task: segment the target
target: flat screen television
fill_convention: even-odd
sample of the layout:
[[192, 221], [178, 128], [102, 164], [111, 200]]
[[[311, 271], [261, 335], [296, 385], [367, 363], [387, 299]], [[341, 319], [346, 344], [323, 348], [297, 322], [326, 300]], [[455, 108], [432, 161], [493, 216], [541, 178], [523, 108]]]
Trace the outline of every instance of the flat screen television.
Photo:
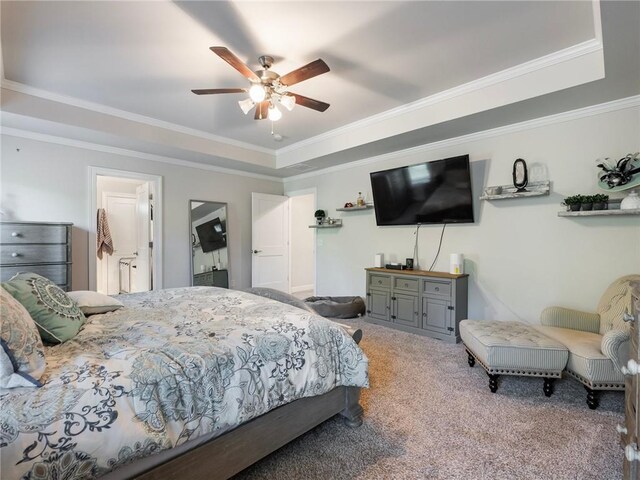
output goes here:
[[205, 253], [218, 250], [227, 246], [226, 237], [226, 222], [218, 217], [197, 226], [196, 225], [196, 230], [202, 250]]
[[371, 182], [377, 226], [428, 224], [459, 223], [474, 223], [469, 158], [468, 154], [455, 157], [371, 173]]

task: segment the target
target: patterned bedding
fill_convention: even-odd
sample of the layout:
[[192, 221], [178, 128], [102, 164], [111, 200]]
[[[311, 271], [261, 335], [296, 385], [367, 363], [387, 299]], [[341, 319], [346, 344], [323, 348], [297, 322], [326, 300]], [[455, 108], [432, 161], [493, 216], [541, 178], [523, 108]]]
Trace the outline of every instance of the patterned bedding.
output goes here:
[[90, 317], [80, 333], [67, 343], [46, 349], [47, 368], [40, 388], [20, 388], [0, 391], [0, 469], [3, 478], [58, 479], [94, 478], [141, 458], [176, 446], [204, 434], [221, 434], [272, 409], [300, 398], [324, 394], [337, 386], [368, 387], [368, 360], [362, 351], [342, 328], [320, 317], [294, 307], [238, 291], [204, 287], [192, 287], [120, 296], [126, 308], [114, 312]]

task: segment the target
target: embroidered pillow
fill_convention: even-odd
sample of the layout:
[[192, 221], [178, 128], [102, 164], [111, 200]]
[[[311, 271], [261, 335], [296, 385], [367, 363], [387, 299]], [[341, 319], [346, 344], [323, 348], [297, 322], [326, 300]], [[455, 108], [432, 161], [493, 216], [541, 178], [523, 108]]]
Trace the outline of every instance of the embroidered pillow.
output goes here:
[[61, 289], [48, 279], [34, 273], [19, 273], [2, 285], [8, 292], [26, 308], [36, 325], [45, 344], [60, 344], [74, 337], [86, 320], [85, 316], [73, 300]]
[[46, 364], [43, 345], [35, 323], [25, 308], [10, 294], [4, 288], [0, 288], [0, 388], [7, 388], [41, 386], [39, 380], [44, 372]]
[[125, 306], [121, 302], [113, 298], [98, 292], [92, 291], [74, 291], [68, 292], [68, 296], [75, 302], [77, 303], [81, 311], [86, 315], [98, 314], [105, 313], [119, 309]]

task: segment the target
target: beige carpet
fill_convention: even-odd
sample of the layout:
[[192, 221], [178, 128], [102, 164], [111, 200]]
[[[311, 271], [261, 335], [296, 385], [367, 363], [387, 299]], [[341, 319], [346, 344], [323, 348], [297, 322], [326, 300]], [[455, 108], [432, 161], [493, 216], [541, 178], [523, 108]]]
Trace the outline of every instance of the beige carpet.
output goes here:
[[363, 392], [362, 403], [365, 410], [364, 426], [353, 429], [344, 426], [340, 417], [334, 417], [238, 475], [237, 479], [547, 479], [621, 479], [623, 452], [614, 426], [623, 422], [623, 392], [603, 392], [598, 410], [590, 411], [586, 404], [584, 387], [571, 379], [556, 381], [554, 395], [547, 399], [542, 392], [542, 380], [516, 377], [501, 377], [498, 393], [489, 392], [487, 375], [481, 367], [469, 368], [463, 345], [452, 345], [355, 320], [351, 321], [339, 320], [364, 329], [362, 345], [370, 360], [371, 388]]

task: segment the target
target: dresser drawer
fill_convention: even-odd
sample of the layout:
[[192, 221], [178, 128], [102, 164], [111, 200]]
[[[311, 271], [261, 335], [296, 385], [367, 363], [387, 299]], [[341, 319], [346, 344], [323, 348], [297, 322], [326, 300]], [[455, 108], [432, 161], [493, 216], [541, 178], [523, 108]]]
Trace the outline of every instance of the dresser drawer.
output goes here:
[[47, 243], [53, 243], [62, 244], [67, 243], [67, 227], [63, 225], [3, 224], [0, 227], [0, 243], [5, 244]]
[[415, 292], [419, 292], [419, 281], [418, 279], [402, 277], [394, 277], [394, 282], [393, 282], [395, 290], [402, 290]]
[[387, 275], [373, 274], [369, 274], [369, 286], [373, 288], [382, 288], [389, 289], [391, 285], [391, 277]]
[[59, 286], [67, 285], [68, 281], [68, 270], [71, 265], [61, 264], [59, 265], [33, 265], [4, 267], [0, 267], [0, 281], [7, 281], [17, 273], [26, 272], [35, 273], [47, 278]]
[[42, 245], [0, 245], [0, 264], [5, 265], [13, 265], [39, 263], [60, 263], [68, 261], [67, 253], [69, 248], [64, 244], [44, 244]]
[[451, 283], [447, 281], [427, 280], [423, 280], [423, 294], [439, 295], [443, 296], [450, 297], [451, 293]]

